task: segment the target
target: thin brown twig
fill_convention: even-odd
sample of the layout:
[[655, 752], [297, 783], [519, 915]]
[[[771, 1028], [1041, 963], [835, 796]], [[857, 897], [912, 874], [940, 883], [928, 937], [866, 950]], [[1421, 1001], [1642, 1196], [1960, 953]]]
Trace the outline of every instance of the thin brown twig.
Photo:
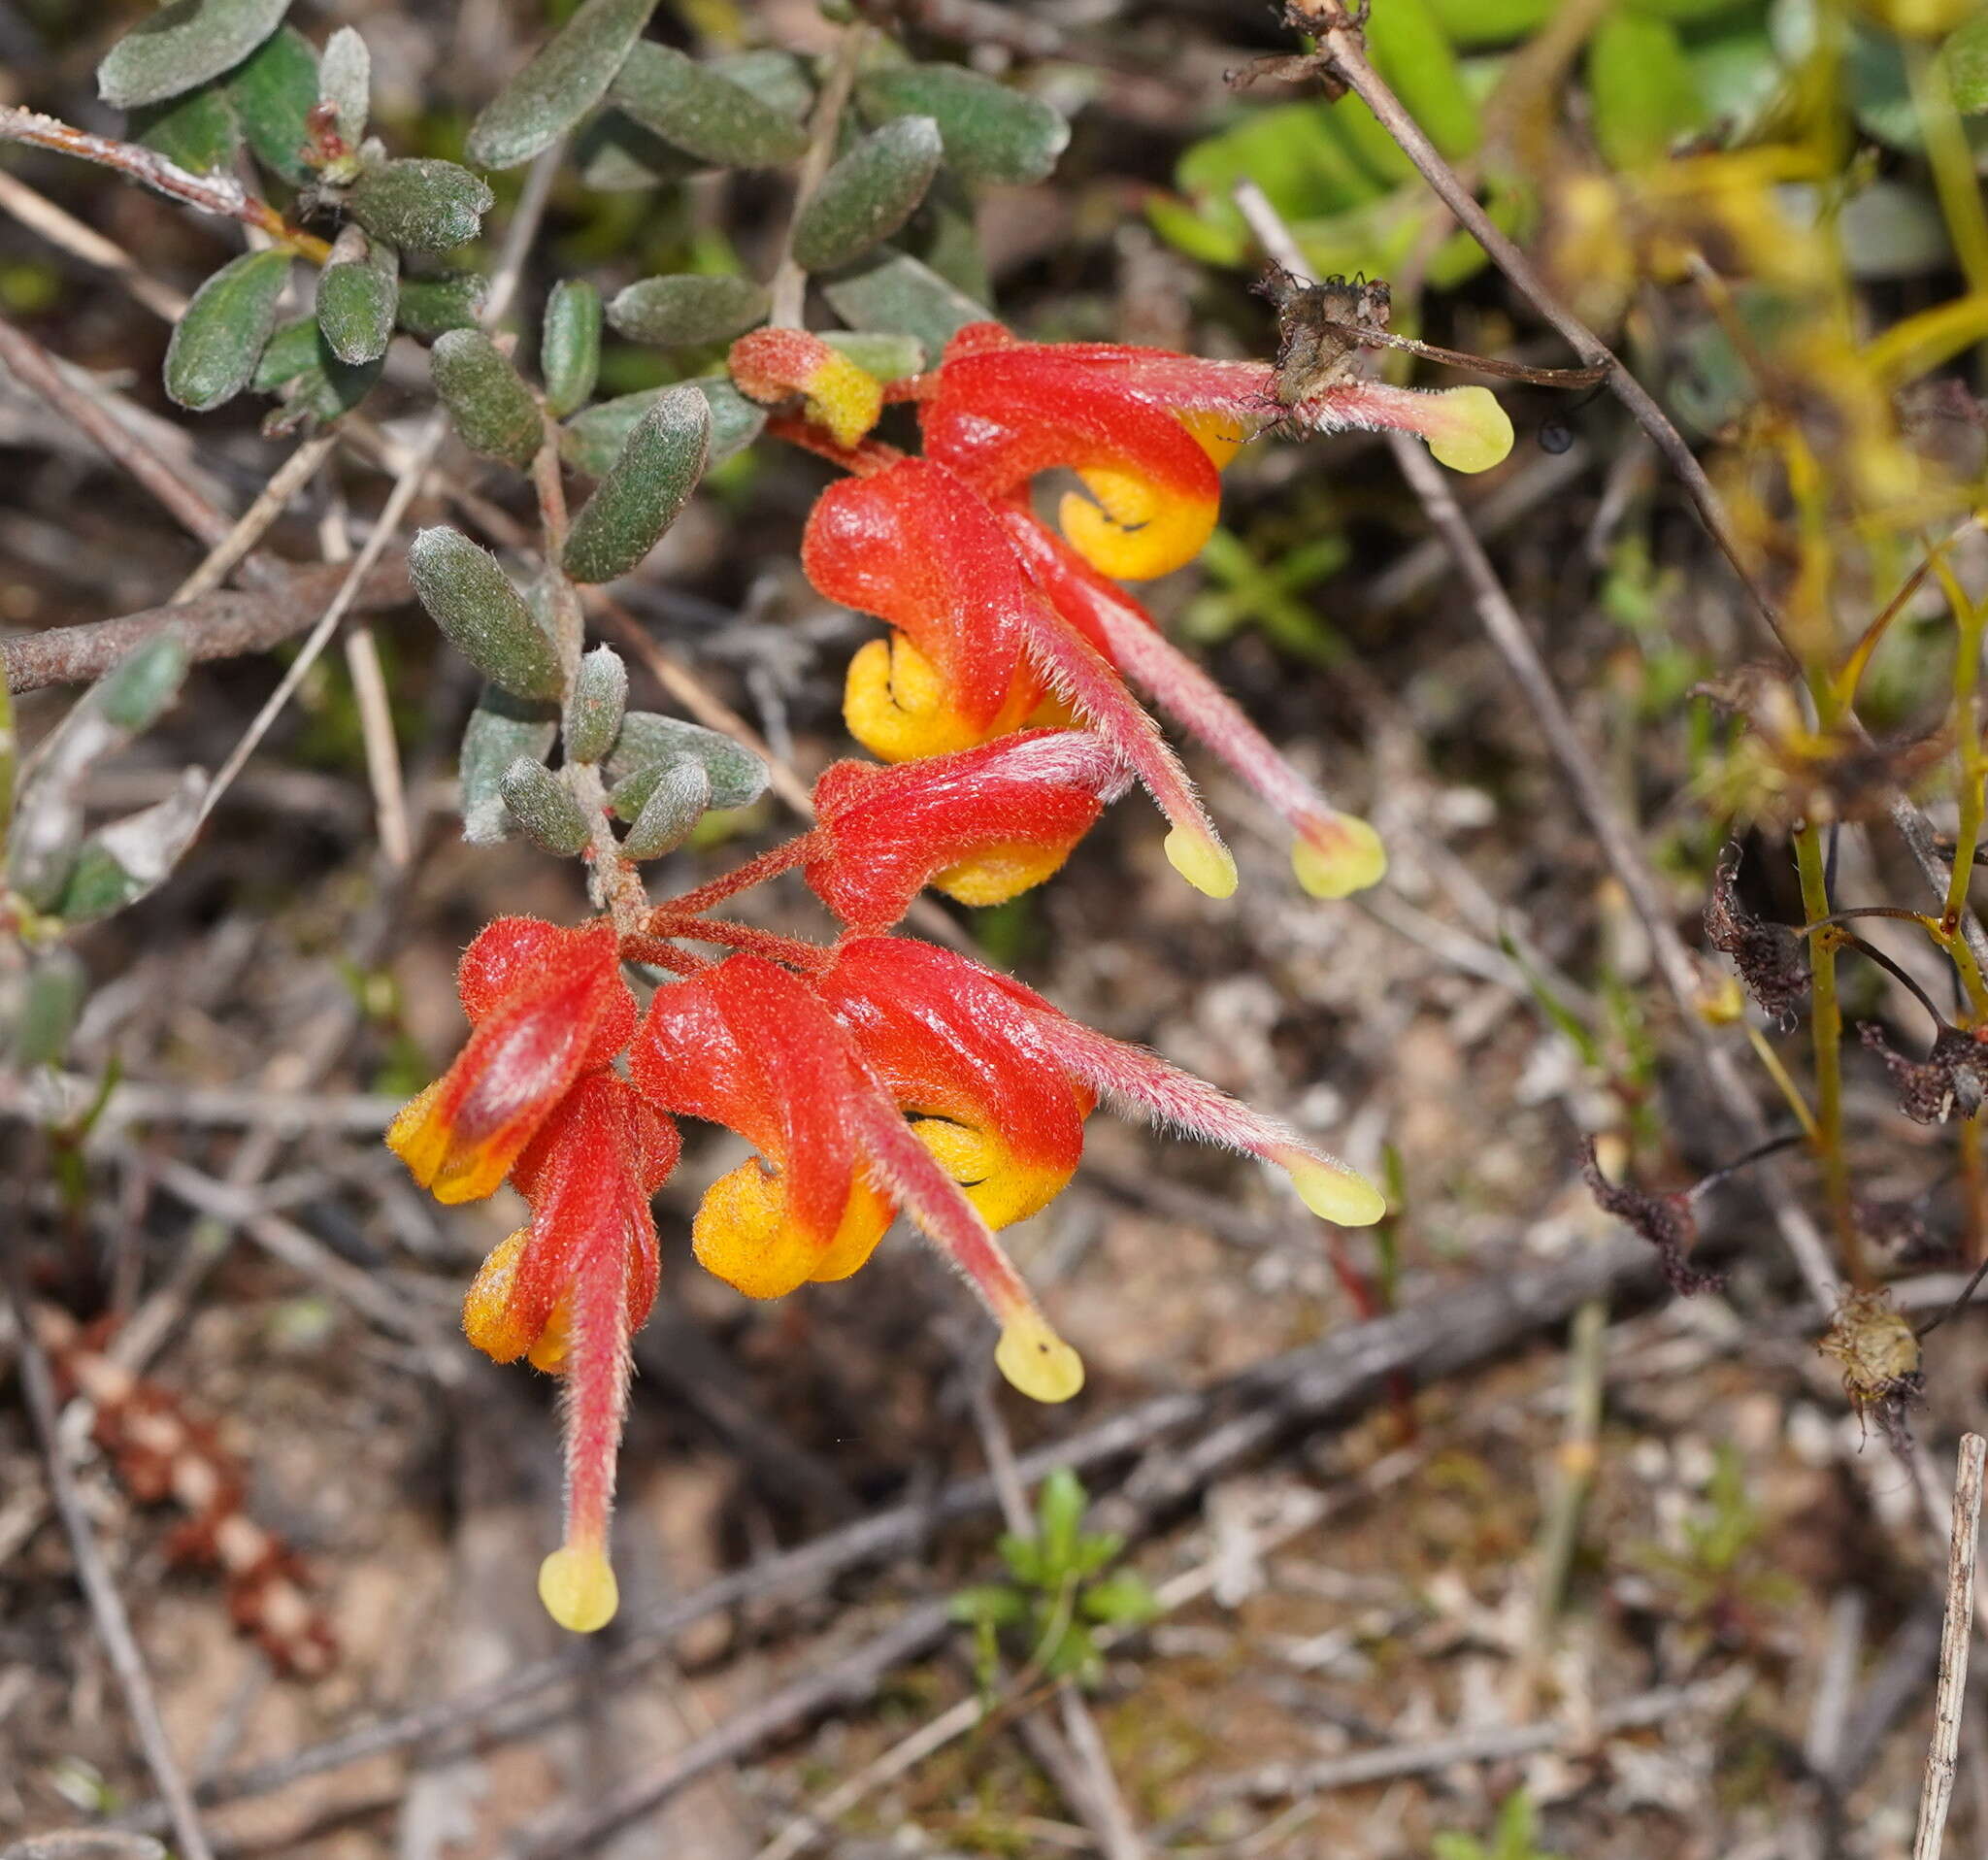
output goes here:
[[147, 274], [125, 250], [73, 216], [10, 172], [0, 168], [0, 210], [63, 251], [110, 274], [141, 305], [168, 322], [177, 322], [189, 301], [182, 293]]
[[289, 224], [269, 203], [248, 192], [240, 181], [227, 174], [197, 175], [182, 168], [155, 149], [92, 134], [24, 107], [0, 106], [0, 139], [36, 146], [113, 169], [195, 211], [241, 221], [320, 264], [330, 256], [328, 243]]
[[167, 1821], [184, 1860], [214, 1860], [192, 1796], [167, 1737], [148, 1672], [118, 1590], [102, 1556], [73, 1475], [61, 1435], [51, 1372], [35, 1329], [18, 1246], [10, 1244], [6, 1266], [8, 1291], [14, 1314], [21, 1382], [33, 1426], [43, 1448], [50, 1496], [69, 1541], [77, 1575], [134, 1724], [138, 1740], [165, 1806]]
[[1939, 1860], [1957, 1765], [1957, 1752], [1973, 1622], [1973, 1590], [1984, 1463], [1988, 1458], [1988, 1440], [1971, 1433], [1964, 1435], [1959, 1445], [1950, 1535], [1947, 1588], [1936, 1690], [1935, 1730], [1927, 1760], [1911, 1860]]
[[252, 551], [294, 496], [313, 478], [339, 441], [335, 429], [314, 436], [299, 445], [271, 477], [261, 491], [172, 595], [173, 602], [182, 602], [218, 586]]

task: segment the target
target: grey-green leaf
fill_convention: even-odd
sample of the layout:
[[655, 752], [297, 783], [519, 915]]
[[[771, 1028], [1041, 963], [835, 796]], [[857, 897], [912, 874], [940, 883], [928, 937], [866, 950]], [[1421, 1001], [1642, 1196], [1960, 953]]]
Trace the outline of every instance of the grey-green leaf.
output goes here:
[[231, 165], [243, 136], [225, 85], [211, 83], [161, 104], [141, 106], [131, 113], [128, 131], [133, 139], [192, 173], [211, 173]]
[[752, 280], [738, 277], [681, 274], [642, 280], [620, 290], [608, 306], [608, 317], [617, 332], [633, 340], [662, 346], [683, 346], [730, 340], [763, 319], [769, 302], [766, 290]]
[[527, 836], [545, 850], [561, 855], [577, 855], [589, 844], [590, 832], [586, 815], [566, 784], [544, 764], [527, 756], [518, 756], [500, 779], [499, 791], [504, 804]]
[[264, 432], [274, 438], [311, 420], [331, 421], [353, 410], [377, 382], [383, 369], [383, 355], [367, 364], [349, 365], [339, 360], [330, 348], [315, 316], [280, 325], [262, 353], [252, 384], [258, 392], [286, 390], [284, 407], [274, 411], [264, 423]]
[[628, 681], [627, 667], [613, 648], [605, 645], [584, 653], [568, 699], [564, 718], [564, 753], [570, 761], [597, 764], [610, 752], [620, 730], [626, 705]]
[[860, 328], [902, 332], [919, 340], [929, 357], [938, 358], [953, 334], [969, 323], [992, 319], [994, 312], [945, 282], [920, 261], [903, 253], [889, 253], [858, 272], [828, 282], [823, 288], [829, 303], [847, 323]]
[[467, 149], [473, 161], [501, 170], [527, 162], [570, 129], [601, 99], [648, 20], [656, 0], [588, 0], [480, 114], [468, 134]]
[[622, 841], [621, 849], [630, 859], [646, 860], [673, 851], [686, 841], [712, 803], [712, 793], [709, 772], [703, 762], [691, 755], [657, 768], [646, 800]]
[[185, 642], [177, 630], [168, 630], [149, 637], [131, 649], [96, 685], [92, 700], [105, 718], [119, 731], [136, 734], [150, 728], [178, 697], [189, 663]]
[[164, 364], [164, 385], [171, 400], [193, 411], [206, 412], [226, 402], [249, 383], [272, 330], [290, 263], [289, 251], [274, 249], [240, 255], [204, 282], [173, 330]]
[[475, 237], [495, 197], [480, 179], [454, 163], [437, 159], [414, 158], [386, 162], [362, 174], [346, 198], [347, 209], [368, 232], [401, 249], [428, 251], [447, 250]]
[[459, 436], [473, 449], [523, 469], [529, 466], [544, 438], [544, 420], [538, 404], [514, 366], [480, 329], [451, 330], [436, 340], [431, 350], [431, 371], [438, 393]]
[[824, 271], [849, 264], [903, 226], [922, 199], [938, 169], [944, 152], [938, 126], [928, 115], [901, 117], [867, 135], [831, 166], [795, 223], [792, 255], [808, 271]]
[[649, 42], [636, 43], [610, 88], [610, 99], [630, 117], [671, 145], [713, 165], [742, 168], [775, 167], [798, 159], [807, 148], [807, 131], [780, 108], [677, 50]]
[[792, 121], [805, 124], [816, 95], [805, 61], [794, 53], [777, 49], [764, 48], [712, 55], [701, 61], [703, 70], [747, 91], [751, 96]]
[[557, 708], [541, 701], [521, 699], [493, 683], [486, 685], [465, 730], [459, 755], [459, 782], [465, 840], [472, 845], [495, 845], [511, 838], [516, 826], [500, 791], [503, 777], [519, 757], [543, 763], [558, 734]]
[[910, 116], [930, 116], [940, 127], [946, 165], [968, 180], [1016, 184], [1044, 181], [1069, 141], [1070, 127], [1059, 114], [1044, 103], [957, 65], [928, 64], [869, 72], [858, 83], [858, 102], [870, 119], [884, 121]]
[[[571, 417], [561, 429], [561, 453], [568, 465], [591, 477], [602, 478], [610, 471], [636, 424], [671, 387], [654, 387], [603, 402]], [[766, 425], [766, 411], [741, 394], [728, 379], [708, 376], [684, 384], [696, 387], [705, 397], [712, 416], [707, 472], [712, 471], [750, 444]]]
[[602, 330], [602, 307], [598, 288], [588, 280], [561, 280], [548, 296], [542, 332], [540, 368], [547, 411], [561, 419], [584, 404], [592, 394], [598, 377]]
[[420, 602], [449, 641], [495, 682], [515, 696], [531, 699], [557, 698], [564, 685], [555, 647], [492, 554], [447, 526], [421, 530], [408, 551], [409, 574]]
[[73, 950], [58, 947], [47, 950], [34, 961], [12, 1033], [12, 1061], [22, 1069], [60, 1062], [87, 993], [87, 976], [81, 959]]
[[371, 73], [370, 52], [365, 39], [352, 26], [340, 26], [326, 43], [318, 70], [318, 98], [331, 106], [335, 114], [337, 133], [349, 149], [356, 149], [364, 135], [370, 112]]
[[882, 382], [898, 381], [918, 373], [926, 363], [925, 346], [912, 336], [894, 332], [847, 330], [820, 332], [824, 342]]
[[363, 255], [335, 258], [320, 275], [316, 294], [316, 316], [332, 353], [342, 362], [358, 366], [383, 356], [394, 329], [398, 299], [398, 257], [392, 247], [377, 240]]
[[455, 271], [426, 278], [401, 277], [396, 316], [401, 327], [419, 339], [430, 340], [453, 329], [476, 328], [488, 293], [488, 280], [479, 272]]
[[631, 571], [676, 519], [707, 466], [711, 419], [708, 404], [698, 389], [684, 384], [662, 395], [635, 425], [616, 459], [573, 522], [561, 560], [566, 573], [577, 581], [594, 583], [611, 581]]
[[669, 145], [617, 109], [610, 108], [601, 112], [580, 129], [574, 144], [574, 160], [585, 187], [600, 192], [626, 192], [644, 190], [682, 181], [701, 170], [696, 158]]
[[161, 802], [99, 830], [85, 841], [54, 909], [70, 922], [86, 922], [108, 915], [155, 888], [171, 873], [198, 830], [208, 780], [202, 770], [184, 769], [174, 792]]
[[175, 0], [125, 33], [96, 68], [99, 93], [105, 103], [125, 109], [178, 95], [229, 71], [274, 32], [282, 19], [290, 0]]
[[309, 116], [318, 97], [318, 62], [314, 48], [294, 27], [285, 26], [267, 39], [253, 54], [229, 75], [228, 92], [249, 147], [262, 165], [295, 185], [310, 180], [312, 171], [305, 158], [310, 138]]
[[639, 816], [663, 770], [689, 756], [702, 763], [710, 780], [712, 808], [730, 809], [747, 806], [766, 791], [770, 772], [762, 759], [725, 735], [666, 714], [638, 711], [628, 713], [606, 771], [614, 784], [609, 800], [617, 816], [630, 821]]

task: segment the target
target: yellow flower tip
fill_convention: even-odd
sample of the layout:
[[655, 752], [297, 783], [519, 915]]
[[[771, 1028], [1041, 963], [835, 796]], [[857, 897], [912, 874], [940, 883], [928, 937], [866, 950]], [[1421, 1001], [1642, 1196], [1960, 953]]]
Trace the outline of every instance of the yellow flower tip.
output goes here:
[[1283, 1158], [1283, 1164], [1302, 1200], [1315, 1215], [1341, 1226], [1363, 1226], [1375, 1224], [1386, 1214], [1386, 1201], [1380, 1192], [1354, 1169], [1319, 1158], [1302, 1155]]
[[1040, 1403], [1054, 1404], [1070, 1400], [1082, 1389], [1086, 1374], [1077, 1351], [1058, 1338], [1037, 1312], [1025, 1310], [1004, 1327], [995, 1350], [996, 1366], [1014, 1389]]
[[806, 393], [807, 410], [811, 417], [827, 428], [840, 446], [853, 447], [876, 426], [882, 411], [882, 388], [878, 380], [847, 357], [836, 353], [820, 363], [808, 379]]
[[409, 1102], [394, 1117], [383, 1140], [391, 1151], [401, 1158], [419, 1186], [429, 1188], [447, 1156], [448, 1133], [430, 1113], [445, 1081], [437, 1079]]
[[1170, 574], [1196, 558], [1214, 531], [1217, 502], [1171, 492], [1146, 480], [1107, 468], [1086, 468], [1077, 473], [1092, 498], [1068, 491], [1059, 503], [1058, 523], [1069, 545], [1099, 573], [1118, 580], [1144, 581]]
[[1164, 839], [1164, 850], [1169, 863], [1196, 889], [1212, 898], [1227, 898], [1235, 893], [1239, 880], [1235, 860], [1220, 841], [1183, 824], [1173, 828]]
[[1386, 873], [1388, 860], [1384, 845], [1372, 825], [1359, 817], [1342, 814], [1292, 846], [1292, 865], [1299, 884], [1311, 897], [1328, 900], [1343, 898], [1377, 883]]
[[463, 1329], [470, 1344], [499, 1363], [510, 1363], [533, 1346], [533, 1340], [510, 1319], [508, 1306], [517, 1265], [530, 1232], [528, 1228], [514, 1231], [487, 1256], [465, 1296], [462, 1312]]
[[975, 908], [1001, 904], [1044, 882], [1060, 869], [1070, 855], [1068, 847], [1037, 847], [1022, 841], [993, 847], [975, 858], [936, 874], [931, 881], [934, 887], [958, 902]]
[[1253, 435], [1242, 419], [1235, 414], [1211, 410], [1189, 410], [1176, 415], [1219, 471], [1224, 469]]
[[1510, 452], [1515, 438], [1509, 417], [1491, 390], [1476, 384], [1442, 391], [1443, 407], [1439, 430], [1432, 432], [1429, 441], [1431, 453], [1439, 462], [1458, 472], [1475, 474], [1500, 464]]
[[538, 1580], [540, 1598], [548, 1614], [560, 1627], [580, 1635], [598, 1631], [612, 1619], [618, 1609], [618, 1585], [605, 1553], [597, 1546], [568, 1546], [552, 1551], [542, 1563]]

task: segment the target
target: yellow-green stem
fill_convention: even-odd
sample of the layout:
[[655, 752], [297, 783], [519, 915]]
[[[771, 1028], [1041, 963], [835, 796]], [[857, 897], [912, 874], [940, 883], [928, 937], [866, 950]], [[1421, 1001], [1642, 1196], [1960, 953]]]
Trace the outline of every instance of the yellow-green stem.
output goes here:
[[[1846, 1273], [1854, 1288], [1865, 1289], [1870, 1283], [1852, 1212], [1847, 1159], [1843, 1145], [1841, 1072], [1841, 1013], [1838, 994], [1835, 951], [1827, 936], [1810, 937], [1812, 1025], [1816, 1072], [1815, 1143], [1831, 1215], [1838, 1235]], [[1795, 844], [1805, 916], [1811, 924], [1830, 914], [1822, 835], [1814, 824], [1806, 823], [1797, 831]]]

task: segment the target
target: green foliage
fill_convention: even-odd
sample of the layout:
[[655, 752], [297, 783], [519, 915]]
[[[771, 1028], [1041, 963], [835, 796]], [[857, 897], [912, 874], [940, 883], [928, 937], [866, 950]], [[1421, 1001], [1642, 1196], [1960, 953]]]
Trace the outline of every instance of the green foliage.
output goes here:
[[636, 123], [674, 148], [712, 165], [747, 169], [778, 166], [798, 159], [807, 147], [807, 131], [776, 102], [765, 101], [712, 65], [703, 65], [674, 49], [644, 41], [636, 45], [610, 87], [611, 100]]
[[926, 365], [926, 347], [913, 336], [892, 332], [846, 330], [821, 332], [824, 342], [879, 381], [892, 382], [916, 374]]
[[673, 716], [635, 710], [627, 714], [613, 750], [607, 762], [607, 775], [613, 782], [610, 804], [619, 819], [638, 820], [663, 776], [685, 760], [696, 761], [703, 769], [710, 788], [710, 807], [729, 810], [748, 806], [765, 792], [770, 775], [765, 762], [731, 738]]
[[[562, 458], [575, 469], [599, 479], [612, 468], [634, 427], [672, 387], [660, 385], [600, 403], [566, 420], [560, 436]], [[767, 412], [738, 392], [728, 379], [709, 376], [683, 384], [696, 388], [706, 399], [711, 424], [707, 471], [714, 469], [749, 445], [766, 424]]]
[[99, 93], [105, 103], [124, 109], [156, 102], [195, 88], [234, 67], [276, 30], [287, 10], [289, 0], [174, 0], [132, 29], [113, 47], [96, 69]]
[[580, 408], [593, 393], [599, 371], [602, 330], [602, 308], [599, 290], [589, 280], [564, 280], [555, 285], [548, 298], [541, 335], [540, 367], [547, 409], [556, 419]]
[[567, 132], [602, 98], [652, 14], [656, 0], [588, 0], [479, 115], [469, 133], [467, 148], [471, 158], [482, 166], [501, 169], [525, 163]]
[[726, 341], [745, 332], [765, 317], [768, 302], [767, 290], [753, 281], [742, 277], [681, 274], [642, 280], [620, 290], [608, 305], [607, 317], [618, 333], [632, 340], [661, 346], [685, 346]]
[[291, 184], [301, 184], [312, 177], [305, 156], [309, 135], [308, 116], [318, 95], [318, 60], [310, 43], [292, 27], [284, 26], [267, 39], [227, 80], [228, 96], [246, 140], [259, 162]]
[[482, 216], [495, 201], [484, 182], [453, 162], [427, 158], [390, 160], [362, 173], [344, 200], [348, 211], [370, 233], [401, 249], [422, 251], [446, 251], [478, 236]]
[[164, 364], [164, 389], [173, 401], [195, 412], [208, 412], [233, 398], [253, 380], [258, 359], [274, 329], [278, 305], [291, 265], [291, 253], [280, 249], [242, 254], [205, 281], [172, 332]]
[[938, 126], [930, 116], [908, 116], [869, 133], [831, 166], [794, 223], [793, 254], [810, 271], [828, 271], [853, 262], [903, 226], [925, 196], [944, 153]]
[[470, 448], [523, 469], [528, 467], [544, 440], [545, 426], [539, 404], [512, 362], [480, 329], [452, 330], [438, 338], [430, 352], [431, 372], [437, 391], [458, 435]]
[[689, 839], [713, 800], [711, 780], [706, 764], [694, 757], [688, 756], [657, 767], [647, 784], [649, 792], [621, 842], [621, 851], [630, 858], [647, 860], [677, 849]]
[[958, 65], [929, 64], [887, 68], [865, 74], [856, 87], [859, 106], [871, 120], [880, 122], [916, 115], [933, 118], [942, 137], [945, 163], [966, 180], [1027, 185], [1046, 179], [1069, 141], [1069, 124], [1048, 105]]
[[553, 643], [491, 553], [447, 526], [419, 531], [409, 550], [409, 574], [420, 602], [449, 641], [494, 682], [516, 697], [548, 700], [559, 695], [565, 683]]
[[983, 1685], [993, 1683], [1004, 1632], [1025, 1648], [1029, 1668], [1055, 1677], [1095, 1678], [1101, 1662], [1095, 1630], [1104, 1626], [1126, 1628], [1151, 1620], [1160, 1611], [1148, 1585], [1133, 1571], [1101, 1574], [1123, 1550], [1123, 1540], [1114, 1534], [1086, 1532], [1081, 1528], [1089, 1498], [1080, 1480], [1066, 1467], [1051, 1472], [1039, 1487], [1033, 1535], [1004, 1534], [997, 1546], [1011, 1578], [1008, 1582], [971, 1586], [954, 1593], [952, 1616], [977, 1629]]
[[400, 327], [418, 338], [429, 341], [450, 330], [476, 328], [488, 293], [488, 282], [481, 274], [466, 271], [452, 271], [425, 278], [401, 276], [396, 315]]
[[503, 777], [519, 757], [543, 762], [553, 747], [559, 727], [557, 708], [544, 701], [519, 698], [494, 682], [486, 685], [467, 725], [460, 747], [458, 773], [465, 840], [474, 845], [494, 845], [513, 837], [517, 825], [504, 801], [500, 786]]
[[356, 149], [364, 134], [370, 113], [371, 70], [370, 52], [362, 36], [351, 26], [340, 26], [327, 41], [318, 69], [318, 99], [333, 108], [337, 135], [350, 148]]
[[563, 857], [576, 856], [589, 845], [590, 831], [587, 817], [568, 786], [543, 763], [526, 756], [518, 756], [500, 779], [499, 789], [504, 804], [523, 834], [543, 850]]
[[40, 952], [32, 963], [10, 1033], [7, 1056], [17, 1068], [59, 1064], [87, 993], [87, 975], [81, 961], [71, 950], [58, 947]]
[[316, 298], [316, 317], [332, 353], [345, 364], [357, 366], [383, 357], [395, 325], [398, 303], [398, 253], [384, 242], [361, 242], [363, 249], [356, 256], [335, 257], [319, 276]]
[[1946, 38], [1937, 60], [1955, 109], [1965, 116], [1988, 115], [1988, 11], [1979, 12]]
[[242, 142], [241, 128], [224, 85], [209, 84], [157, 104], [138, 107], [131, 112], [129, 130], [134, 139], [193, 173], [210, 173], [229, 167]]
[[675, 520], [707, 467], [711, 419], [706, 398], [692, 387], [680, 386], [662, 395], [635, 424], [616, 458], [572, 524], [561, 560], [567, 574], [580, 582], [605, 582], [632, 570]]
[[384, 355], [367, 364], [351, 365], [341, 361], [332, 350], [315, 315], [280, 325], [265, 348], [251, 384], [259, 392], [282, 392], [283, 406], [264, 420], [264, 431], [273, 435], [311, 421], [333, 421], [356, 407], [381, 378]]
[[625, 664], [612, 647], [604, 645], [584, 653], [567, 700], [562, 726], [566, 758], [577, 763], [599, 763], [613, 747], [623, 722], [629, 681]]
[[1619, 10], [1601, 19], [1588, 45], [1587, 77], [1594, 113], [1594, 134], [1605, 157], [1617, 168], [1636, 168], [1660, 160], [1679, 137], [1698, 127], [1704, 118], [1699, 90], [1676, 27], [1666, 19]]
[[928, 357], [936, 360], [952, 335], [969, 323], [991, 319], [993, 312], [942, 278], [913, 256], [891, 251], [860, 270], [828, 282], [822, 288], [833, 309], [855, 329], [901, 333], [918, 340]]
[[1440, 1832], [1433, 1837], [1431, 1844], [1432, 1860], [1560, 1860], [1537, 1845], [1537, 1814], [1529, 1796], [1522, 1788], [1508, 1796], [1500, 1810], [1495, 1829], [1488, 1843], [1461, 1833]]

